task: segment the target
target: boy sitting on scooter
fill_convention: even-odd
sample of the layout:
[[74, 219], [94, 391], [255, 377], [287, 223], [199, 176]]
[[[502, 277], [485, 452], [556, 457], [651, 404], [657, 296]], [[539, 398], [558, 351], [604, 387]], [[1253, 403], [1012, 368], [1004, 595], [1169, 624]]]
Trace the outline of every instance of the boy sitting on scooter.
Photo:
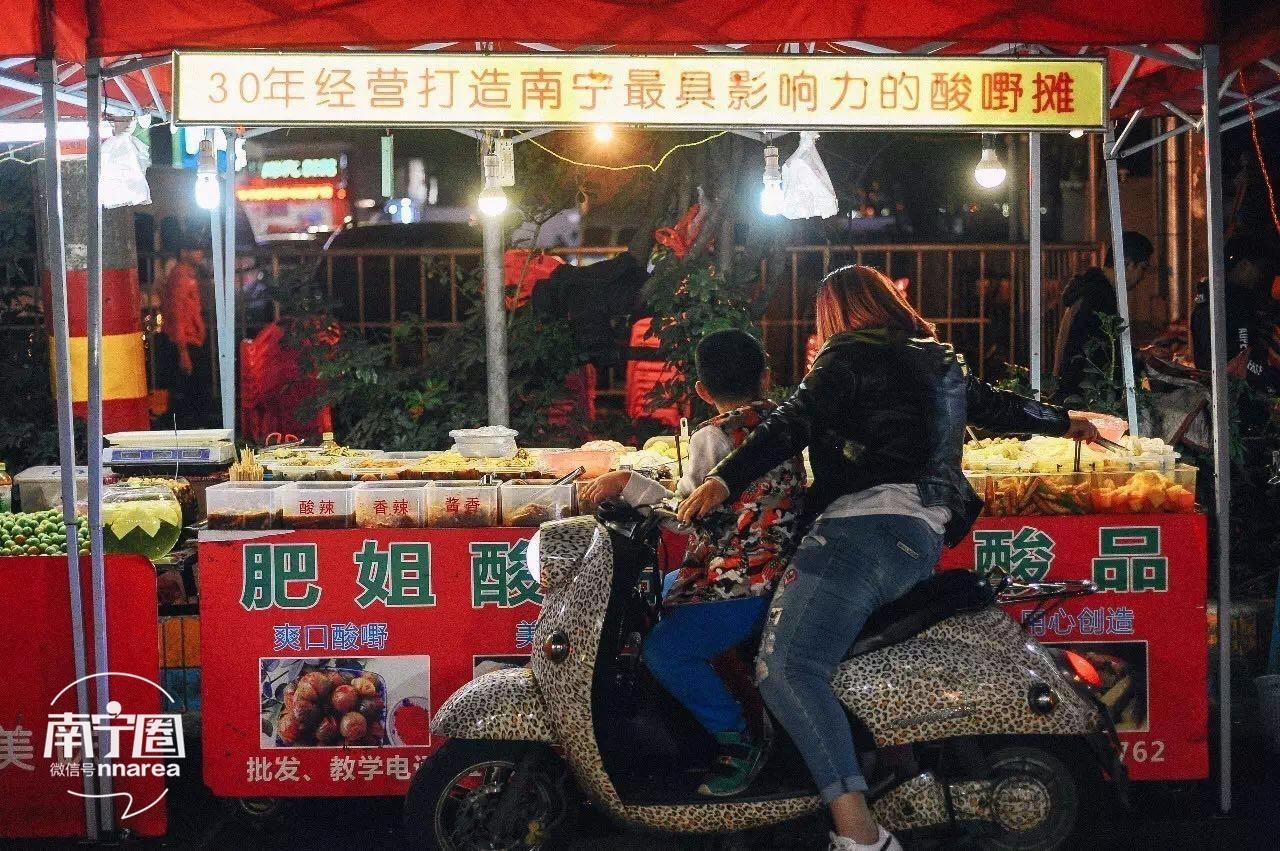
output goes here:
[[[710, 660], [761, 632], [769, 600], [788, 557], [804, 498], [805, 472], [802, 458], [796, 456], [753, 483], [737, 500], [704, 519], [694, 531], [681, 568], [664, 583], [663, 616], [644, 641], [643, 656], [651, 673], [687, 708], [719, 744], [720, 756], [698, 791], [702, 795], [722, 797], [744, 792], [765, 762], [765, 747], [750, 736], [742, 708], [712, 667]], [[695, 356], [698, 396], [719, 412], [690, 436], [688, 460], [676, 494], [685, 498], [704, 481], [709, 471], [736, 449], [776, 405], [764, 398], [771, 377], [762, 344], [740, 329], [711, 333], [698, 343]], [[637, 473], [619, 471], [599, 477], [587, 486], [585, 496], [595, 503], [620, 498], [632, 506], [651, 505], [671, 496], [660, 484]]]

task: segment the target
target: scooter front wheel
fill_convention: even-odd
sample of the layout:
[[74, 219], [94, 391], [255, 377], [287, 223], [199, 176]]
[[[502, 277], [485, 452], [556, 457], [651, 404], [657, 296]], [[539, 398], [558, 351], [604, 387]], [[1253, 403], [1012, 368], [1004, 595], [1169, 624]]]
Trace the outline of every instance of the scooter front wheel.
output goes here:
[[[405, 830], [414, 851], [540, 851], [570, 814], [563, 769], [541, 746], [523, 742], [450, 740], [422, 764], [412, 783], [405, 802]], [[517, 770], [528, 772], [524, 778], [517, 778]]]

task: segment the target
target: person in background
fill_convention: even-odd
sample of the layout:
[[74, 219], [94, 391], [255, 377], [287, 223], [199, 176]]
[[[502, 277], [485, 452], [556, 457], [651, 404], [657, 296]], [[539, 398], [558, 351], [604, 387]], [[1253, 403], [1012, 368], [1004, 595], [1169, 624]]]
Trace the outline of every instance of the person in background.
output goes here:
[[204, 309], [205, 247], [198, 234], [187, 234], [182, 241], [177, 262], [173, 265], [155, 293], [161, 316], [160, 333], [157, 337], [157, 383], [169, 392], [169, 411], [176, 419], [179, 427], [190, 428], [204, 426], [211, 398], [211, 363]]
[[867, 782], [862, 774], [846, 710], [832, 690], [831, 676], [874, 611], [897, 599], [933, 573], [944, 543], [953, 546], [966, 537], [982, 506], [960, 468], [967, 420], [996, 432], [1026, 432], [1091, 439], [1098, 435], [1088, 420], [1071, 418], [1066, 411], [987, 386], [969, 374], [961, 357], [936, 339], [935, 328], [916, 312], [886, 276], [867, 266], [848, 266], [826, 276], [815, 304], [818, 332], [825, 345], [798, 389], [707, 475], [677, 511], [682, 522], [692, 522], [742, 493], [759, 476], [808, 447], [815, 481], [806, 495], [806, 515], [818, 517], [782, 576], [769, 608], [756, 667], [761, 696], [801, 753], [833, 818], [830, 851], [903, 851], [900, 843], [873, 819], [866, 802]]
[[[711, 666], [712, 659], [760, 632], [768, 602], [785, 562], [801, 511], [805, 481], [804, 463], [797, 453], [762, 472], [731, 505], [711, 515], [697, 527], [681, 567], [669, 585], [664, 585], [663, 616], [644, 641], [643, 656], [651, 673], [717, 740], [721, 755], [698, 791], [704, 796], [725, 797], [743, 792], [756, 776], [767, 756], [764, 744], [751, 739], [742, 708]], [[711, 470], [745, 440], [776, 405], [764, 399], [770, 376], [762, 343], [742, 330], [723, 330], [708, 335], [699, 342], [695, 357], [698, 395], [719, 412], [690, 437], [689, 458], [677, 494], [688, 497]], [[671, 495], [659, 484], [636, 473], [621, 471], [601, 476], [586, 486], [585, 497], [595, 504], [620, 497], [632, 506], [651, 505]]]
[[[1108, 247], [1103, 268], [1091, 267], [1071, 280], [1062, 294], [1062, 316], [1057, 337], [1054, 368], [1058, 388], [1055, 398], [1063, 400], [1079, 396], [1089, 363], [1090, 341], [1096, 341], [1104, 346], [1108, 345], [1108, 338], [1103, 332], [1103, 316], [1118, 316], [1115, 281], [1113, 249]], [[1154, 247], [1148, 238], [1138, 232], [1124, 231], [1122, 242], [1127, 289], [1131, 292], [1143, 282], [1150, 268]]]
[[[1268, 363], [1274, 329], [1271, 292], [1277, 269], [1276, 254], [1254, 240], [1235, 238], [1226, 247], [1225, 309], [1227, 358], [1233, 377], [1248, 379], [1256, 388], [1273, 392], [1280, 387], [1276, 370]], [[1211, 333], [1208, 298], [1208, 280], [1202, 280], [1197, 287], [1190, 325], [1194, 364], [1198, 370], [1210, 371], [1212, 366]]]

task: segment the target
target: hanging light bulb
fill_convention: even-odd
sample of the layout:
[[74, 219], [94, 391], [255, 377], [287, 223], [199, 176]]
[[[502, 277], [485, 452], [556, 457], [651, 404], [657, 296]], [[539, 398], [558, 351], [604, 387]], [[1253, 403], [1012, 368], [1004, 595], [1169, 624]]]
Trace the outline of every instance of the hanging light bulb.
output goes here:
[[1069, 131], [1069, 136], [1074, 139], [1081, 139], [1084, 135], [1084, 129], [1076, 128]]
[[777, 146], [769, 145], [764, 148], [765, 165], [763, 177], [763, 188], [760, 199], [761, 211], [768, 216], [775, 216], [782, 213], [784, 202], [781, 169], [779, 165], [779, 152]]
[[221, 191], [218, 183], [216, 158], [214, 154], [211, 141], [206, 139], [200, 142], [197, 164], [197, 173], [195, 187], [195, 199], [198, 206], [206, 210], [214, 210], [219, 206], [221, 198]]
[[153, 121], [151, 114], [146, 112], [141, 112], [137, 117], [138, 126], [143, 129], [149, 129]]
[[495, 154], [487, 154], [483, 158], [484, 186], [478, 197], [478, 204], [480, 212], [485, 216], [494, 217], [502, 215], [507, 209], [508, 201], [500, 185], [499, 170], [499, 157]]
[[983, 188], [992, 189], [1001, 185], [1006, 177], [1006, 170], [995, 151], [993, 139], [985, 134], [982, 138], [982, 154], [973, 172], [975, 181]]
[[593, 128], [593, 134], [596, 141], [600, 143], [606, 143], [612, 140], [614, 133], [612, 125], [604, 123], [596, 124]]

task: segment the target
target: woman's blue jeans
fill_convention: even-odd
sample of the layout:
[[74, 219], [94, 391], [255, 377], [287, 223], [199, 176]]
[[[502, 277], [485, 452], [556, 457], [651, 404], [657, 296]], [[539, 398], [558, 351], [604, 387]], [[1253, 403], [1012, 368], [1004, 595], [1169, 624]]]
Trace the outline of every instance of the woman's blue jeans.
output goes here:
[[921, 519], [903, 515], [877, 515], [820, 520], [802, 542], [769, 606], [757, 664], [758, 685], [764, 701], [795, 743], [815, 779], [823, 800], [828, 803], [844, 794], [866, 790], [846, 712], [832, 690], [831, 677], [873, 612], [898, 598], [933, 572], [942, 549], [942, 538]]

